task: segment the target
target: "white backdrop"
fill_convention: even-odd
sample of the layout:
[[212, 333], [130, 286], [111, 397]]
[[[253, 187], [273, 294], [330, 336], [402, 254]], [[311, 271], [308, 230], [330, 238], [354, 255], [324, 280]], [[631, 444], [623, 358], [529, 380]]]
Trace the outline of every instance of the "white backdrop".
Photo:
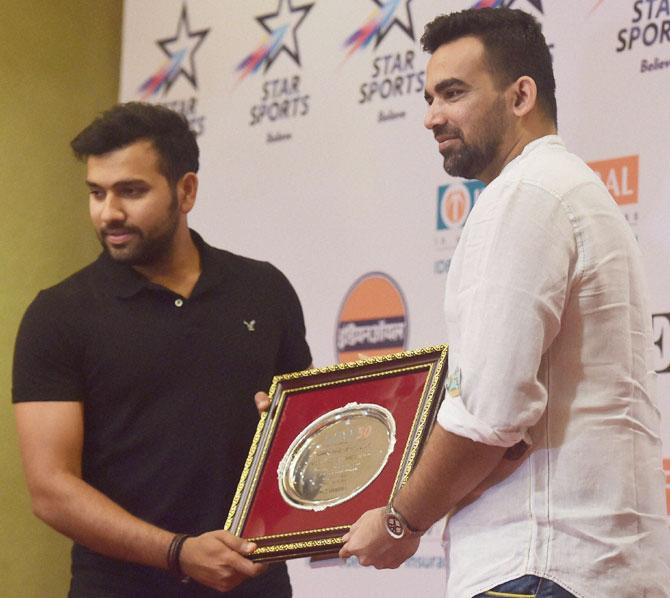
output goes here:
[[[446, 271], [463, 222], [482, 185], [452, 179], [444, 173], [433, 137], [423, 128], [423, 81], [426, 58], [418, 43], [424, 24], [439, 14], [473, 6], [472, 0], [125, 0], [120, 100], [146, 100], [164, 104], [186, 113], [198, 134], [202, 157], [201, 188], [191, 224], [212, 244], [274, 263], [287, 274], [301, 298], [316, 366], [354, 357], [445, 342], [441, 304]], [[666, 273], [670, 257], [670, 182], [668, 125], [662, 107], [670, 89], [670, 9], [668, 0], [507, 0], [501, 3], [525, 10], [539, 18], [553, 53], [558, 90], [559, 130], [569, 148], [589, 162], [606, 181], [635, 232], [646, 258], [656, 339], [660, 402], [664, 419], [665, 467], [670, 511], [670, 278]], [[296, 596], [362, 596], [411, 596], [419, 589], [426, 598], [442, 595], [444, 566], [437, 527], [432, 530], [412, 560], [396, 572], [364, 571], [352, 562], [313, 569], [305, 559], [290, 563]]]

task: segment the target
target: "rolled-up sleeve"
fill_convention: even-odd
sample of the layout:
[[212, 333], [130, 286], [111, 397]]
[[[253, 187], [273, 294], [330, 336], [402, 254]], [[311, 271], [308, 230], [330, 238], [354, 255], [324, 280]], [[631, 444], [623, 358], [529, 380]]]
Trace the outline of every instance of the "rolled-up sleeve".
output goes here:
[[450, 353], [448, 392], [438, 414], [438, 423], [448, 431], [490, 445], [511, 446], [521, 440], [530, 443], [528, 431], [541, 417], [546, 407], [547, 392], [539, 377], [542, 359], [558, 332], [569, 283], [577, 271], [577, 241], [569, 208], [550, 193], [527, 182], [513, 182], [486, 190], [470, 216], [453, 259], [447, 282], [445, 305]]

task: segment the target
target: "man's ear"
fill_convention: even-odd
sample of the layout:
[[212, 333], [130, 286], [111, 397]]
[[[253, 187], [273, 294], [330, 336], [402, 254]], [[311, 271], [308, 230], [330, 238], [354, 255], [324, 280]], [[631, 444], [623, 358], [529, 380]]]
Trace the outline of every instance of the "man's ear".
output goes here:
[[180, 210], [183, 214], [187, 214], [194, 206], [197, 194], [198, 184], [198, 178], [196, 173], [192, 172], [186, 172], [177, 183], [177, 194], [179, 202], [179, 206]]
[[537, 86], [534, 80], [528, 76], [522, 76], [515, 81], [510, 87], [510, 91], [512, 95], [512, 111], [518, 117], [524, 116], [531, 112], [535, 107], [537, 102]]

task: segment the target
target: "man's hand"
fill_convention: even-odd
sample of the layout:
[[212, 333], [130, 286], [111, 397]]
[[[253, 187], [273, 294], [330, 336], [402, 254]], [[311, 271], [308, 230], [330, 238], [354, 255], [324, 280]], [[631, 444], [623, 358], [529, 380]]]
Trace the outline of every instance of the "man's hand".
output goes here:
[[255, 403], [259, 416], [263, 413], [268, 411], [270, 406], [270, 400], [269, 396], [264, 392], [260, 391], [255, 394], [254, 399]]
[[384, 520], [385, 508], [383, 507], [365, 512], [351, 527], [350, 531], [343, 536], [344, 545], [338, 554], [342, 559], [351, 556], [357, 556], [360, 564], [364, 566], [373, 566], [378, 569], [395, 569], [415, 553], [420, 543], [420, 535], [410, 535], [399, 540], [391, 537], [386, 530]]
[[256, 548], [255, 544], [246, 541], [222, 530], [216, 530], [186, 540], [183, 545], [180, 557], [180, 563], [183, 573], [202, 584], [223, 592], [229, 591], [246, 579], [258, 575], [266, 569], [267, 565], [254, 563], [242, 555], [250, 555]]

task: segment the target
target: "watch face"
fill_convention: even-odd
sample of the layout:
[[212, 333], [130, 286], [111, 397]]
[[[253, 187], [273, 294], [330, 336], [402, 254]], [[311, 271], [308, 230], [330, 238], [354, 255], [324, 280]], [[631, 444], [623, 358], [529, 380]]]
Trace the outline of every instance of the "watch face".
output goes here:
[[398, 517], [391, 513], [386, 515], [386, 527], [388, 532], [392, 537], [396, 539], [400, 539], [404, 536], [405, 532], [404, 526]]

